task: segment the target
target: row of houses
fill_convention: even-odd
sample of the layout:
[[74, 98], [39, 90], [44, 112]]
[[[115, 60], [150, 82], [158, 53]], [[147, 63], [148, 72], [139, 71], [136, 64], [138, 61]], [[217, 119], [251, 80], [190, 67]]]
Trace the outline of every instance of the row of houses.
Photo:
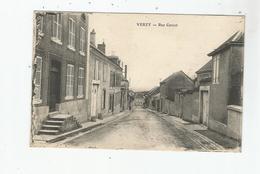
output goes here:
[[160, 85], [150, 90], [145, 96], [145, 107], [171, 115], [177, 116], [183, 119], [191, 122], [203, 124], [210, 129], [238, 140], [241, 140], [242, 109], [243, 97], [243, 78], [244, 32], [236, 32], [222, 44], [207, 55], [212, 58], [196, 72], [196, 78], [192, 79], [182, 71], [176, 72], [171, 75], [164, 80], [160, 82]]
[[36, 18], [35, 36], [36, 35], [34, 59], [32, 106], [33, 110], [32, 117], [32, 134], [56, 134], [80, 127], [81, 123], [98, 119], [102, 119], [106, 116], [128, 110], [129, 100], [128, 92], [129, 88], [129, 83], [127, 79], [127, 65], [124, 66], [122, 62], [118, 56], [106, 56], [106, 43], [96, 44], [96, 35], [95, 30], [89, 31], [89, 16], [85, 13], [37, 13]]

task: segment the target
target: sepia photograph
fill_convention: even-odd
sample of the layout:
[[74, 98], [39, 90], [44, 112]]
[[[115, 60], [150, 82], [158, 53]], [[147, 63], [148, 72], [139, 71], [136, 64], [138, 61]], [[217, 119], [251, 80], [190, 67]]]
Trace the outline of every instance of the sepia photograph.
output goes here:
[[34, 11], [32, 22], [33, 39], [31, 93], [31, 114], [30, 147], [117, 149], [175, 151], [220, 152], [242, 152], [243, 88], [245, 24], [245, 15], [212, 15], [132, 13], [82, 12], [54, 11]]

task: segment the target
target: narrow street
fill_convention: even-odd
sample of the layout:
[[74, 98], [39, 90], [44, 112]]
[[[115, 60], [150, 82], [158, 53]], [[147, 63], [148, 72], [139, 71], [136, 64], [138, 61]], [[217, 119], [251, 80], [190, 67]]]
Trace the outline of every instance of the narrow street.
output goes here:
[[202, 138], [184, 128], [179, 125], [175, 125], [170, 123], [153, 113], [147, 110], [140, 108], [136, 108], [130, 115], [125, 117], [121, 119], [78, 137], [65, 143], [66, 146], [89, 147], [90, 148], [102, 148], [125, 149], [140, 149], [163, 150], [194, 150], [203, 151], [218, 150], [216, 146], [212, 145], [204, 138]]

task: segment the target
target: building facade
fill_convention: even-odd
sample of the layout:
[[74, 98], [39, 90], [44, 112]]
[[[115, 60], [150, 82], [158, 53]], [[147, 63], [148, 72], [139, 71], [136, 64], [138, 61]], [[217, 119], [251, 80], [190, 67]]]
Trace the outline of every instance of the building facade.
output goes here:
[[36, 31], [41, 38], [36, 45], [35, 52], [36, 58], [34, 63], [36, 66], [35, 77], [33, 80], [33, 92], [34, 92], [32, 101], [34, 109], [34, 117], [32, 125], [35, 133], [37, 133], [41, 127], [42, 122], [52, 113], [62, 113], [72, 115], [81, 122], [87, 121], [86, 112], [87, 114], [86, 106], [88, 105], [88, 101], [86, 97], [86, 80], [87, 48], [88, 16], [83, 13], [59, 13], [55, 14], [47, 13], [42, 15]]
[[160, 83], [160, 98], [161, 112], [166, 113], [171, 115], [175, 115], [181, 117], [183, 116], [183, 104], [182, 106], [183, 100], [183, 95], [182, 93], [186, 91], [193, 90], [194, 88], [194, 84], [193, 80], [188, 77], [183, 71], [179, 71], [174, 73], [168, 77]]
[[199, 116], [196, 121], [207, 126], [208, 126], [209, 118], [209, 107], [210, 93], [210, 89], [212, 78], [212, 60], [209, 61], [197, 71], [196, 70], [198, 84], [199, 88], [199, 106], [198, 116]]
[[157, 86], [153, 88], [145, 94], [144, 99], [144, 107], [146, 107], [153, 110], [160, 112], [161, 111], [160, 96], [160, 88], [161, 87]]
[[[96, 35], [95, 30], [92, 30], [90, 34], [90, 58], [89, 63], [90, 67], [89, 76], [89, 97], [90, 103], [88, 107], [89, 115], [89, 120], [94, 120], [98, 118], [101, 119], [105, 116], [113, 114], [127, 109], [127, 102], [128, 98], [127, 97], [129, 86], [126, 74], [127, 74], [127, 66], [125, 66], [125, 72], [123, 72], [123, 67], [121, 66], [119, 58], [115, 56], [111, 57], [112, 56], [106, 56], [106, 46], [104, 42], [96, 45]], [[123, 73], [126, 75], [124, 77]]]
[[[228, 135], [231, 128], [230, 127], [231, 125], [236, 127], [241, 131], [242, 102], [243, 100], [243, 74], [244, 36], [244, 32], [237, 32], [233, 35], [216, 49], [207, 55], [212, 57], [212, 82], [210, 86], [209, 116], [208, 126], [212, 129], [226, 135]], [[235, 105], [234, 110], [238, 111], [237, 118], [231, 119], [228, 114], [228, 110], [233, 108], [231, 107]], [[232, 119], [235, 122], [231, 123]]]

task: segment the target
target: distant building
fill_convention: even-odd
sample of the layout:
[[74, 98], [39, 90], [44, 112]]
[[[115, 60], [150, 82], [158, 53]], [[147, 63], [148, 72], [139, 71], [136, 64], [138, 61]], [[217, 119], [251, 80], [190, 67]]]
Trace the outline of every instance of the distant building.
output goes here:
[[87, 49], [88, 16], [83, 13], [63, 13], [51, 14], [47, 13], [42, 16], [37, 32], [37, 36], [41, 36], [41, 39], [35, 49], [36, 59], [36, 66], [35, 79], [33, 79], [34, 89], [33, 101], [34, 115], [32, 122], [34, 133], [39, 133], [56, 134], [60, 130], [58, 126], [51, 126], [46, 122], [50, 115], [54, 115], [63, 114], [64, 119], [72, 116], [79, 121], [82, 122], [87, 120], [86, 114], [87, 112], [86, 107], [88, 103], [86, 95], [86, 87], [85, 83], [86, 79]]
[[166, 113], [177, 116], [182, 117], [183, 114], [181, 97], [182, 93], [183, 92], [191, 90], [195, 89], [194, 88], [194, 84], [193, 80], [182, 71], [179, 71], [174, 73], [165, 79], [161, 82], [160, 83], [160, 94], [161, 112]]
[[135, 92], [135, 98], [134, 102], [136, 106], [142, 106], [143, 108], [144, 104], [144, 97], [147, 92], [143, 91], [138, 91], [140, 92]]
[[153, 110], [160, 111], [161, 111], [160, 96], [160, 88], [161, 87], [157, 86], [153, 88], [145, 94], [145, 100], [144, 98], [145, 107], [147, 107]]

